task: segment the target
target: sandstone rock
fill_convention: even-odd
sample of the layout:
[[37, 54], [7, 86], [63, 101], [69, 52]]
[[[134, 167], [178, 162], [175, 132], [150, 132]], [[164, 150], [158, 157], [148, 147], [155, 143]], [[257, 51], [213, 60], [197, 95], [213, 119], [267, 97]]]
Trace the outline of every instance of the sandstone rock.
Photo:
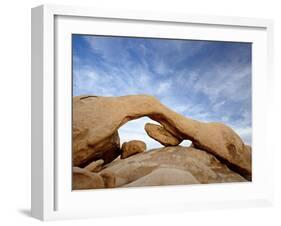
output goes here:
[[99, 172], [102, 168], [103, 163], [104, 165], [104, 160], [102, 159], [95, 161], [91, 163], [85, 167], [83, 168], [91, 172]]
[[92, 131], [84, 125], [76, 122], [74, 127], [73, 144], [73, 162], [74, 166], [84, 167], [94, 161], [101, 159], [106, 163], [110, 162], [119, 156], [121, 152], [120, 147], [120, 139], [117, 131], [113, 134], [108, 136], [98, 143], [91, 143], [91, 137], [95, 135], [89, 134], [94, 131]]
[[101, 175], [100, 176], [103, 178], [104, 182], [106, 188], [112, 188], [116, 187], [116, 178], [113, 172], [109, 171], [110, 170], [106, 170], [99, 174]]
[[82, 169], [78, 167], [73, 167], [73, 172], [72, 170], [73, 175], [72, 182], [72, 187], [74, 190], [81, 189], [85, 189], [104, 188], [105, 186], [104, 181], [102, 177], [98, 174], [96, 173], [92, 173], [84, 169]]
[[195, 184], [199, 184], [199, 183], [190, 172], [174, 168], [158, 168], [153, 171], [147, 175], [131, 183], [124, 186], [125, 187], [134, 187], [151, 186], [172, 185], [178, 185]]
[[[73, 157], [74, 165], [82, 165], [101, 158], [108, 162], [112, 161], [117, 156], [118, 145], [114, 145], [114, 149], [110, 148], [111, 152], [110, 157], [104, 159], [103, 154], [108, 153], [107, 148], [103, 148], [108, 142], [107, 140], [116, 137], [116, 133], [119, 127], [131, 120], [146, 116], [160, 123], [169, 132], [179, 139], [187, 139], [193, 142], [194, 147], [201, 149], [213, 154], [221, 161], [228, 165], [230, 168], [239, 173], [249, 180], [251, 180], [251, 150], [245, 146], [240, 137], [229, 127], [221, 123], [207, 123], [201, 122], [187, 118], [173, 111], [162, 104], [155, 97], [144, 95], [130, 95], [132, 96], [111, 97], [79, 96], [73, 98], [73, 126], [74, 140]], [[95, 156], [99, 153], [98, 158]]]
[[99, 173], [101, 174], [106, 171], [114, 172], [116, 180], [115, 185], [117, 187], [148, 186], [156, 185], [178, 185], [202, 183], [202, 184], [213, 183], [238, 182], [243, 182], [247, 181], [245, 178], [229, 169], [225, 164], [220, 162], [216, 157], [204, 151], [192, 147], [170, 146], [171, 147], [166, 147], [144, 152], [137, 155], [134, 155], [129, 158], [116, 160], [106, 165], [104, 170]]
[[163, 127], [162, 126], [150, 123], [146, 123], [145, 128], [146, 133], [152, 138], [156, 140], [165, 146], [175, 146], [182, 142], [182, 139], [179, 139], [169, 132]]
[[122, 159], [127, 158], [135, 154], [143, 152], [146, 150], [146, 145], [143, 141], [137, 140], [131, 140], [133, 141], [125, 142], [124, 143], [123, 142], [121, 150], [122, 149], [121, 157]]
[[116, 181], [114, 173], [108, 170], [105, 170], [101, 173], [95, 173], [91, 172], [84, 168], [85, 169], [83, 169], [79, 167], [73, 167], [73, 176], [72, 187], [74, 190], [83, 189], [87, 189], [108, 188], [114, 188], [116, 185]]

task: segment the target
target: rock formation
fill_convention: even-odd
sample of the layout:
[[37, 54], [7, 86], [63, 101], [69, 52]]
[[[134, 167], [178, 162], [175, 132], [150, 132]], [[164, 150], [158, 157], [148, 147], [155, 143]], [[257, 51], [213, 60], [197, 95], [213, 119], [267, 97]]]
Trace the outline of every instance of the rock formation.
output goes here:
[[118, 128], [131, 120], [146, 116], [160, 123], [164, 129], [180, 140], [188, 139], [192, 141], [194, 147], [205, 151], [212, 154], [221, 162], [225, 164], [231, 169], [251, 181], [251, 149], [247, 148], [239, 136], [229, 127], [221, 123], [212, 122], [206, 123], [190, 119], [173, 111], [162, 104], [155, 97], [144, 95], [130, 95], [132, 96], [110, 97], [84, 96], [73, 97], [73, 165], [83, 167], [91, 162], [102, 158], [107, 164], [120, 155], [120, 146], [118, 134]]
[[137, 140], [131, 140], [133, 141], [125, 142], [122, 144], [121, 153], [121, 159], [127, 158], [135, 154], [143, 152], [146, 150], [146, 145], [143, 141]]
[[78, 167], [73, 167], [73, 189], [109, 188], [120, 187], [134, 187], [149, 186], [172, 185], [204, 184], [211, 183], [244, 182], [248, 181], [240, 175], [230, 170], [225, 164], [220, 162], [216, 157], [202, 150], [191, 147], [172, 146], [152, 150], [150, 151], [137, 154], [125, 159], [117, 159], [110, 163], [104, 166], [104, 169], [97, 173], [93, 173], [87, 170], [86, 168], [82, 169]]
[[92, 143], [91, 139], [93, 130], [82, 124], [80, 124], [77, 128], [75, 123], [73, 131], [73, 162], [74, 166], [84, 167], [89, 164], [93, 161], [101, 159], [106, 163], [111, 162], [121, 154], [120, 145], [120, 141], [119, 137], [118, 132], [113, 133], [101, 141], [97, 143]]
[[107, 171], [114, 172], [116, 179], [116, 187], [148, 186], [168, 185], [197, 184], [235, 182], [246, 182], [247, 180], [237, 173], [234, 172], [228, 168], [225, 164], [220, 162], [216, 157], [202, 150], [196, 149], [192, 147], [170, 146], [149, 151], [134, 155], [126, 159], [118, 159], [106, 165], [104, 170], [100, 172]]
[[112, 172], [108, 170], [104, 170], [100, 173], [96, 173], [89, 171], [89, 168], [87, 168], [73, 167], [73, 170], [72, 187], [74, 190], [81, 189], [85, 189], [106, 188], [111, 188], [116, 187], [116, 178], [113, 172]]
[[154, 170], [150, 173], [122, 187], [133, 187], [152, 186], [173, 185], [180, 185], [195, 184], [199, 184], [198, 180], [188, 171], [186, 171], [174, 168], [159, 168]]
[[98, 159], [100, 160], [94, 161], [85, 167], [83, 168], [91, 172], [97, 172], [101, 171], [102, 167], [103, 163], [104, 165], [104, 160], [102, 159]]
[[72, 173], [73, 173], [72, 183], [72, 187], [74, 190], [79, 189], [86, 189], [101, 188], [105, 188], [104, 181], [102, 177], [98, 174], [96, 173], [92, 173], [89, 171], [88, 170], [77, 167], [73, 167]]
[[145, 128], [146, 133], [152, 138], [156, 140], [160, 143], [165, 146], [176, 146], [183, 141], [181, 140], [183, 139], [179, 139], [172, 134], [168, 131], [162, 126], [150, 123], [146, 123]]
[[108, 170], [104, 170], [104, 171], [100, 173], [100, 175], [103, 179], [105, 188], [112, 188], [116, 187], [116, 178], [114, 173]]

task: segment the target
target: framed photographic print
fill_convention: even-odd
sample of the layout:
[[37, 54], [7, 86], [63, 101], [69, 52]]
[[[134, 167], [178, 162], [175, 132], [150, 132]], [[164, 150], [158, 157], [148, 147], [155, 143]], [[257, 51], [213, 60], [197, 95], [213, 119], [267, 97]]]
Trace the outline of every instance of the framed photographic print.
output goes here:
[[272, 81], [272, 21], [261, 19], [210, 16], [160, 14], [149, 12], [125, 12], [61, 6], [45, 5], [32, 9], [32, 216], [44, 220], [180, 211], [193, 209], [220, 208], [267, 205], [272, 203], [272, 178], [268, 177], [272, 168], [272, 152], [267, 143], [267, 116], [271, 107], [269, 98]]

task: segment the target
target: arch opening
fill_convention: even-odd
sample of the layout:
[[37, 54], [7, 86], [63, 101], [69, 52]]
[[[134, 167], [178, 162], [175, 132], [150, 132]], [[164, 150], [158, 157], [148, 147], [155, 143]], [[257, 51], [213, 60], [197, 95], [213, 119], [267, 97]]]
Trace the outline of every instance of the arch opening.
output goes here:
[[[165, 147], [162, 144], [150, 137], [148, 135], [144, 129], [145, 124], [147, 123], [151, 123], [159, 125], [162, 125], [156, 121], [153, 120], [148, 117], [145, 116], [140, 118], [128, 121], [128, 122], [123, 125], [118, 129], [120, 140], [121, 145], [125, 142], [127, 142], [133, 140], [140, 140], [146, 143], [148, 151], [152, 149]], [[189, 140], [184, 140], [178, 145], [182, 146], [187, 147], [191, 146], [192, 142]]]

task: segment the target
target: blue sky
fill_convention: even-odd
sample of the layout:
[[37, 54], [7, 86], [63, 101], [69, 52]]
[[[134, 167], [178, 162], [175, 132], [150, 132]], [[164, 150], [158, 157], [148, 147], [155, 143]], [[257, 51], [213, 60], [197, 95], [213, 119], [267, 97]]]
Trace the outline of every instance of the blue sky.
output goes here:
[[[141, 38], [77, 35], [73, 35], [73, 95], [91, 94], [103, 96], [118, 96], [132, 94], [149, 94], [155, 96], [163, 103], [175, 111], [188, 117], [207, 122], [216, 121], [225, 123], [232, 127], [242, 138], [246, 143], [251, 144], [251, 44], [247, 43], [222, 42]], [[148, 138], [143, 129], [144, 124], [149, 121], [148, 117], [130, 122], [119, 129], [121, 141], [126, 141], [132, 139], [141, 139], [147, 142], [149, 148], [158, 147], [158, 143]]]

